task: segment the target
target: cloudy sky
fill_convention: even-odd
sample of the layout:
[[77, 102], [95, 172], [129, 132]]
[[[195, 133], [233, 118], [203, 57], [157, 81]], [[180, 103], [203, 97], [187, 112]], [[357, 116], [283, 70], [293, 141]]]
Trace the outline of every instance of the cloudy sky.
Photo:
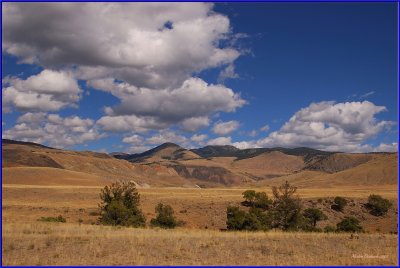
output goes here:
[[36, 142], [61, 148], [110, 152], [141, 152], [165, 142], [173, 142], [188, 148], [231, 144], [240, 148], [259, 147], [310, 147], [324, 150], [354, 152], [397, 150], [397, 8], [396, 3], [115, 3], [3, 3], [2, 41], [3, 70], [2, 79], [2, 138]]

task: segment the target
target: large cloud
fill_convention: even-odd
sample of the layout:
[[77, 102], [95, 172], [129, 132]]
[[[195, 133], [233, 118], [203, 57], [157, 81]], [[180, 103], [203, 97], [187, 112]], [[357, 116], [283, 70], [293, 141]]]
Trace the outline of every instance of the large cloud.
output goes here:
[[365, 143], [386, 128], [390, 128], [394, 123], [390, 121], [381, 121], [376, 118], [376, 114], [386, 111], [385, 106], [378, 106], [369, 101], [357, 102], [336, 103], [331, 101], [325, 102], [313, 103], [309, 106], [298, 111], [282, 126], [280, 130], [273, 132], [265, 138], [255, 141], [244, 141], [233, 144], [241, 148], [260, 147], [302, 147], [302, 146], [331, 151], [362, 152], [363, 151], [380, 151], [384, 150], [393, 151], [398, 144], [384, 144], [374, 147]]
[[[176, 123], [181, 123], [184, 130], [191, 131], [196, 131], [209, 125], [209, 116], [217, 112], [232, 112], [246, 103], [238, 94], [222, 85], [210, 85], [198, 78], [188, 78], [180, 87], [173, 89], [153, 90], [145, 88], [138, 88], [127, 83], [117, 83], [109, 79], [101, 80], [94, 80], [90, 82], [90, 86], [100, 90], [108, 91], [117, 97], [121, 99], [121, 104], [115, 107], [106, 107], [107, 116], [102, 118], [99, 122], [104, 122], [108, 118], [114, 118], [118, 121], [122, 118], [132, 118], [132, 115], [139, 119], [145, 117], [153, 119], [149, 121], [163, 122], [166, 127]], [[131, 124], [124, 124], [119, 130], [137, 130], [136, 125]], [[117, 130], [116, 125], [112, 128]], [[127, 127], [131, 125], [132, 129]]]
[[83, 79], [111, 77], [123, 80], [140, 87], [163, 88], [179, 85], [193, 73], [209, 68], [232, 63], [241, 53], [232, 47], [220, 47], [220, 41], [228, 37], [231, 32], [228, 17], [212, 12], [213, 5], [208, 3], [13, 3], [6, 3], [3, 7], [3, 50], [10, 54], [17, 56], [24, 62], [36, 63], [43, 66], [78, 65], [77, 74]]
[[3, 97], [3, 106], [7, 107], [10, 105], [21, 111], [57, 111], [76, 102], [80, 99], [81, 90], [78, 85], [76, 80], [69, 73], [49, 70], [44, 70], [36, 75], [31, 76], [25, 80], [17, 78], [7, 78], [2, 81], [6, 86], [2, 93]]
[[[23, 62], [37, 64], [49, 69], [62, 69], [71, 71], [76, 79], [83, 79], [93, 88], [111, 93], [120, 100], [120, 105], [105, 108], [106, 115], [97, 122], [108, 131], [145, 131], [149, 129], [164, 129], [174, 124], [178, 124], [182, 130], [193, 132], [208, 126], [210, 116], [218, 112], [231, 112], [245, 104], [244, 100], [232, 90], [222, 85], [213, 85], [193, 76], [205, 69], [225, 66], [232, 73], [233, 63], [242, 53], [233, 47], [238, 35], [232, 34], [228, 18], [213, 11], [213, 4], [207, 3], [20, 3], [6, 3], [3, 9], [3, 51], [16, 56]], [[20, 110], [27, 106], [43, 111], [55, 111], [68, 104], [62, 100], [52, 99], [48, 96], [24, 95], [24, 100], [35, 101], [34, 104], [19, 103]], [[17, 105], [15, 90], [10, 89], [8, 101]]]
[[2, 133], [3, 138], [18, 140], [35, 142], [45, 144], [56, 147], [69, 147], [78, 144], [83, 144], [89, 141], [96, 140], [104, 136], [104, 134], [100, 134], [94, 125], [94, 121], [90, 119], [83, 119], [77, 116], [72, 116], [63, 118], [56, 114], [34, 113], [27, 113], [17, 118], [17, 124], [10, 129], [6, 130]]

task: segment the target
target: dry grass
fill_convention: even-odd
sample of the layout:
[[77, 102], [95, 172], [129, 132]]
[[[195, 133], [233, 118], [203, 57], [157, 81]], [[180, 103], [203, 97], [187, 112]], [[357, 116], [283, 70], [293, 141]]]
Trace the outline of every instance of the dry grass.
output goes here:
[[[49, 217], [61, 215], [66, 218], [68, 223], [78, 223], [80, 218], [86, 224], [96, 223], [97, 215], [90, 215], [97, 211], [99, 200], [99, 194], [101, 187], [46, 186], [10, 185], [3, 185], [3, 222], [32, 222], [41, 217]], [[231, 204], [238, 205], [243, 201], [242, 192], [246, 189], [200, 189], [178, 188], [151, 188], [149, 189], [139, 189], [141, 196], [141, 207], [149, 221], [155, 214], [154, 208], [160, 202], [171, 205], [174, 209], [178, 219], [186, 222], [185, 228], [206, 229], [216, 229], [225, 228], [226, 216], [226, 207]], [[349, 205], [345, 213], [358, 217], [365, 229], [370, 232], [392, 232], [397, 230], [397, 208], [395, 205], [386, 217], [374, 217], [361, 209], [361, 205], [371, 193], [379, 194], [397, 203], [397, 191], [395, 187], [377, 186], [373, 188], [365, 187], [347, 187], [323, 189], [299, 189], [299, 195], [303, 198], [316, 202], [319, 198], [323, 198], [325, 207], [324, 213], [328, 213], [328, 221], [321, 222], [321, 227], [330, 224], [334, 225], [343, 218], [343, 214], [332, 211], [324, 201], [328, 198], [332, 199], [338, 195], [346, 197], [350, 200], [354, 200], [356, 206]], [[260, 188], [259, 190], [265, 191], [271, 196], [270, 188]]]
[[[243, 233], [219, 232], [218, 229], [225, 227], [226, 216], [225, 212], [228, 204], [239, 204], [242, 199], [241, 193], [245, 189], [200, 189], [166, 188], [139, 189], [141, 196], [141, 207], [149, 221], [154, 215], [154, 207], [159, 202], [170, 204], [175, 210], [177, 218], [186, 222], [185, 228], [173, 230], [116, 228], [94, 225], [98, 217], [95, 213], [97, 209], [100, 187], [3, 185], [3, 265], [351, 265], [395, 265], [397, 258], [397, 236], [388, 234], [361, 234], [359, 239], [350, 239], [350, 234], [294, 233], [268, 232], [264, 233]], [[354, 199], [365, 198], [372, 193], [377, 193], [392, 199], [397, 197], [396, 188], [383, 186], [371, 188], [346, 187], [335, 189], [299, 189], [300, 197], [316, 200], [320, 197], [340, 195]], [[378, 227], [384, 233], [386, 227], [395, 228], [397, 221], [397, 208], [393, 208], [390, 217], [375, 217], [372, 221], [366, 218], [362, 224], [370, 223], [369, 230], [375, 231]], [[60, 215], [67, 219], [67, 223], [46, 223], [36, 221], [41, 217], [55, 217]], [[339, 214], [328, 216], [335, 221], [344, 215]], [[259, 189], [271, 193], [269, 188]]]
[[265, 233], [231, 233], [225, 232], [181, 229], [173, 230], [118, 228], [98, 226], [70, 224], [44, 223], [37, 222], [25, 224], [4, 224], [3, 229], [3, 265], [396, 265], [398, 256], [397, 243], [397, 236], [393, 235], [369, 234], [360, 234], [358, 239], [351, 239], [350, 234], [296, 233], [269, 232]]

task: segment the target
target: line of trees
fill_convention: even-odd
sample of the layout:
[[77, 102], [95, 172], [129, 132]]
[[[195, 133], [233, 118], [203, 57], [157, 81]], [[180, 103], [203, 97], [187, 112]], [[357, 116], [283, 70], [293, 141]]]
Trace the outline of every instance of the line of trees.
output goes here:
[[[228, 206], [226, 212], [227, 219], [226, 222], [228, 230], [244, 230], [251, 231], [276, 229], [280, 229], [286, 231], [323, 231], [316, 225], [320, 221], [329, 219], [320, 209], [314, 207], [303, 209], [302, 203], [300, 199], [296, 194], [297, 188], [291, 185], [287, 181], [279, 187], [272, 187], [272, 199], [269, 198], [265, 192], [257, 192], [253, 190], [248, 190], [242, 193], [244, 200], [241, 204], [249, 209], [243, 210], [236, 206]], [[144, 214], [139, 207], [140, 200], [140, 196], [133, 182], [124, 182], [120, 181], [104, 187], [100, 192], [101, 203], [99, 204], [100, 212], [99, 223], [107, 225], [113, 225], [137, 227], [142, 227], [146, 226], [146, 219]], [[156, 217], [150, 220], [150, 225], [155, 227], [168, 228], [174, 228], [184, 224], [175, 218], [173, 207], [160, 203], [155, 207]], [[370, 195], [366, 206], [372, 215], [379, 216], [384, 216], [392, 205], [390, 201], [378, 195]], [[335, 227], [329, 225], [324, 228], [324, 232], [332, 232], [336, 231], [345, 232], [362, 232], [363, 230], [358, 219], [346, 216]], [[339, 212], [343, 212], [348, 200], [342, 197], [336, 197], [331, 208]]]
[[[140, 196], [133, 182], [115, 182], [101, 190], [100, 197], [102, 202], [99, 205], [101, 213], [99, 220], [99, 222], [105, 225], [114, 225], [136, 227], [144, 227], [146, 224], [146, 220], [145, 216], [139, 207], [140, 200]], [[174, 215], [174, 212], [171, 206], [160, 203], [155, 207], [156, 217], [150, 220], [151, 226], [155, 226], [163, 228], [174, 228], [182, 223], [177, 221]]]
[[227, 230], [246, 230], [250, 231], [263, 230], [268, 230], [274, 228], [278, 228], [287, 231], [305, 230], [309, 231], [316, 230], [316, 222], [327, 218], [323, 212], [316, 208], [310, 208], [303, 211], [301, 201], [298, 196], [295, 195], [297, 188], [285, 182], [282, 186], [272, 188], [273, 199], [269, 199], [265, 192], [257, 192], [253, 190], [248, 190], [242, 193], [245, 200], [242, 205], [250, 207], [247, 212], [236, 206], [228, 206], [227, 211]]
[[[319, 208], [307, 208], [303, 210], [301, 200], [296, 194], [297, 188], [286, 182], [278, 187], [272, 187], [272, 199], [269, 199], [265, 192], [257, 192], [253, 190], [246, 190], [243, 194], [244, 201], [240, 204], [250, 208], [246, 211], [241, 209], [237, 206], [227, 206], [227, 230], [245, 230], [249, 231], [279, 229], [286, 231], [300, 231], [351, 232], [363, 232], [363, 229], [358, 219], [351, 216], [346, 216], [335, 226], [328, 225], [323, 230], [317, 227], [317, 222], [329, 219]], [[371, 195], [368, 199], [366, 206], [372, 215], [379, 216], [385, 215], [388, 211], [392, 204], [389, 200], [385, 199], [378, 195]], [[331, 208], [336, 211], [343, 212], [347, 204], [347, 200], [342, 197], [335, 197]]]

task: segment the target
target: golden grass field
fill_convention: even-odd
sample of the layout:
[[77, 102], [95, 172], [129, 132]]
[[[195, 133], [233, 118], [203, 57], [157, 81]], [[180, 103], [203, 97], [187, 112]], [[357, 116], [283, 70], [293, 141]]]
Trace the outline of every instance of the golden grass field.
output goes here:
[[361, 234], [358, 239], [351, 239], [349, 234], [324, 234], [268, 232], [249, 233], [245, 232], [236, 233], [220, 232], [212, 230], [190, 230], [186, 229], [170, 230], [122, 228], [73, 224], [49, 223], [31, 223], [5, 224], [3, 228], [3, 265], [395, 265], [397, 261], [397, 236], [393, 235], [371, 234]]
[[[116, 228], [96, 225], [100, 186], [54, 186], [3, 184], [3, 240], [2, 257], [3, 265], [243, 265], [397, 265], [398, 254], [397, 235], [388, 233], [397, 229], [397, 207], [393, 208], [388, 217], [368, 218], [361, 223], [368, 233], [360, 234], [358, 239], [351, 239], [350, 234], [260, 232], [256, 233], [236, 232], [220, 232], [219, 228], [225, 228], [226, 208], [229, 204], [239, 205], [242, 200], [241, 193], [246, 189], [232, 188], [196, 189], [188, 188], [161, 188], [139, 189], [141, 196], [141, 207], [148, 221], [155, 215], [154, 208], [159, 201], [173, 206], [177, 218], [186, 222], [185, 226], [174, 230]], [[339, 195], [356, 200], [364, 200], [372, 193], [379, 194], [397, 203], [397, 188], [393, 185], [383, 186], [347, 187], [320, 189], [298, 189], [300, 197], [309, 200], [332, 197]], [[38, 217], [59, 216], [65, 217], [68, 223], [50, 223], [37, 221]], [[342, 215], [332, 215], [328, 217], [333, 221], [338, 221]], [[270, 196], [270, 188], [256, 189], [266, 191]], [[348, 212], [353, 213], [350, 207]]]

